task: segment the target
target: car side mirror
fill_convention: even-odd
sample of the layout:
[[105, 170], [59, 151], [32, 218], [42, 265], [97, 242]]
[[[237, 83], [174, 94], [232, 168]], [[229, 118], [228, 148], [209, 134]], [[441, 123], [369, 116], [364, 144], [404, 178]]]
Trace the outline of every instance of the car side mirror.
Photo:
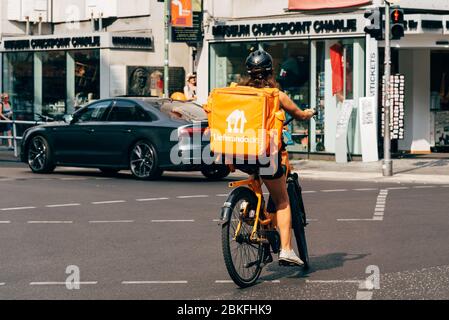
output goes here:
[[75, 118], [71, 115], [65, 115], [64, 118], [64, 122], [69, 124], [73, 124], [75, 120]]

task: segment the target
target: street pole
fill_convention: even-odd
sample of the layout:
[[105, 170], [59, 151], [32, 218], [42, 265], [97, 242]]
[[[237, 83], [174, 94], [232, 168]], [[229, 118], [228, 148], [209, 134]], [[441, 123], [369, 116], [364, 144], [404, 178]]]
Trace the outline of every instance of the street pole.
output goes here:
[[390, 30], [390, 3], [385, 0], [385, 65], [384, 78], [385, 82], [385, 86], [384, 91], [385, 91], [384, 114], [384, 149], [383, 172], [383, 176], [393, 176], [393, 163], [391, 159], [391, 147], [390, 124], [390, 95], [391, 57], [391, 53]]
[[171, 0], [165, 0], [164, 18], [165, 24], [165, 43], [164, 64], [164, 98], [169, 98], [169, 52], [170, 30], [170, 6]]

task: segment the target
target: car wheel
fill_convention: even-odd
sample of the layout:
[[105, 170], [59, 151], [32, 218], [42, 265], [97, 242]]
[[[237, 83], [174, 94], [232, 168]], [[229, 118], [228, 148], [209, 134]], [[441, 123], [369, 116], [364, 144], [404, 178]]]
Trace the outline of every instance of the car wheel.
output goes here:
[[27, 151], [27, 156], [28, 164], [31, 170], [35, 173], [43, 174], [44, 173], [51, 173], [56, 167], [53, 162], [52, 155], [48, 141], [42, 136], [38, 135], [38, 136], [33, 137], [29, 144]]
[[230, 170], [228, 166], [222, 165], [214, 165], [210, 166], [207, 166], [200, 170], [204, 176], [210, 180], [219, 180], [223, 179], [229, 175], [230, 174]]
[[150, 142], [144, 141], [140, 141], [135, 144], [131, 150], [130, 159], [130, 169], [134, 177], [141, 180], [152, 180], [158, 178], [162, 175], [163, 171], [159, 168], [158, 161], [158, 156], [156, 150]]
[[120, 170], [121, 169], [111, 168], [99, 168], [100, 171], [104, 174], [109, 176], [110, 175], [112, 176], [118, 174], [118, 173]]

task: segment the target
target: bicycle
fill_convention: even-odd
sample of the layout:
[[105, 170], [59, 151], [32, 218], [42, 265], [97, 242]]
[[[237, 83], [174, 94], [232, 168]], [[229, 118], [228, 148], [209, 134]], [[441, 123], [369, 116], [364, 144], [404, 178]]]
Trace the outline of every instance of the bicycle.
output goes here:
[[[228, 187], [235, 188], [230, 194], [222, 209], [220, 219], [222, 226], [222, 246], [224, 259], [227, 270], [231, 278], [239, 287], [244, 288], [254, 285], [257, 281], [264, 266], [264, 260], [271, 251], [276, 255], [280, 250], [280, 236], [277, 230], [275, 214], [269, 213], [275, 211], [271, 196], [266, 207], [262, 187], [263, 183], [259, 174], [259, 169], [255, 168], [249, 179], [230, 183]], [[292, 224], [301, 260], [303, 261], [305, 270], [309, 269], [309, 260], [305, 230], [307, 220], [301, 193], [302, 191], [297, 173], [292, 173], [287, 151], [282, 151], [282, 164], [285, 168], [287, 179], [287, 188], [290, 200], [292, 216]], [[236, 261], [239, 257], [246, 260], [241, 262]], [[237, 255], [232, 254], [237, 251]]]

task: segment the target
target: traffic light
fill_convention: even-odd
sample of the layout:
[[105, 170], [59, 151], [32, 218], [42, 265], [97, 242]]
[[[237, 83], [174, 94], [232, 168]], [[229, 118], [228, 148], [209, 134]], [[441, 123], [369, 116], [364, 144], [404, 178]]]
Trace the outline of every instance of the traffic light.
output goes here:
[[374, 9], [365, 10], [364, 17], [369, 20], [369, 24], [364, 28], [365, 33], [369, 34], [369, 35], [377, 40], [382, 40], [383, 36], [382, 19], [382, 12], [381, 14], [379, 7]]
[[398, 7], [392, 7], [390, 10], [390, 14], [391, 28], [390, 26], [391, 34], [391, 39], [396, 40], [398, 40], [404, 37], [404, 23], [405, 25], [404, 16], [404, 10]]

